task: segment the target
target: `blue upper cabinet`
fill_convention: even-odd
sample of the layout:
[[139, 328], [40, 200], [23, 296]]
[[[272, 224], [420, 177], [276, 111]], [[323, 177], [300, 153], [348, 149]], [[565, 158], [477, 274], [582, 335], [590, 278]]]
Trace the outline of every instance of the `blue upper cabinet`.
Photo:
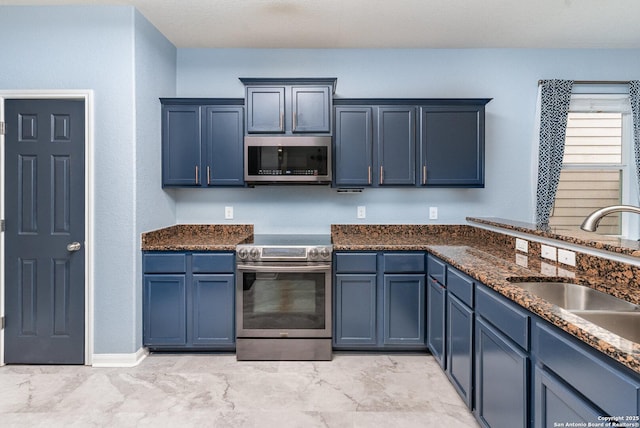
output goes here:
[[335, 185], [340, 186], [367, 186], [372, 185], [373, 147], [373, 107], [361, 106], [340, 106], [335, 109], [335, 177]]
[[162, 110], [162, 178], [163, 186], [197, 186], [201, 179], [201, 120], [200, 107], [192, 105], [163, 105]]
[[240, 99], [161, 99], [162, 105], [162, 187], [174, 186], [189, 187], [228, 186], [244, 186], [243, 171], [244, 100]]
[[379, 166], [378, 177], [378, 184], [382, 186], [387, 185], [415, 185], [415, 121], [416, 111], [414, 107], [379, 107], [378, 112], [378, 145], [378, 162]]
[[335, 187], [358, 186], [484, 187], [484, 106], [490, 99], [335, 99]]
[[244, 186], [243, 169], [243, 132], [244, 110], [242, 106], [206, 106], [204, 111], [206, 123], [204, 148], [206, 155], [206, 186]]
[[351, 101], [363, 101], [361, 100], [340, 100], [346, 104], [335, 107], [335, 186], [340, 187], [359, 186], [394, 186], [415, 185], [416, 135], [416, 109], [412, 106], [380, 105], [370, 104], [352, 105]]
[[331, 134], [332, 128], [332, 98], [335, 91], [336, 78], [240, 78], [246, 88], [246, 103], [247, 107], [246, 124], [247, 134], [267, 134], [271, 133], [288, 134], [306, 133], [315, 134]]
[[419, 183], [424, 186], [441, 187], [484, 187], [484, 148], [485, 144], [484, 133], [484, 106], [489, 100], [480, 99], [458, 105], [424, 106], [420, 108], [420, 120], [419, 159], [418, 169]]
[[247, 133], [285, 133], [285, 87], [247, 87], [246, 93], [247, 115]]

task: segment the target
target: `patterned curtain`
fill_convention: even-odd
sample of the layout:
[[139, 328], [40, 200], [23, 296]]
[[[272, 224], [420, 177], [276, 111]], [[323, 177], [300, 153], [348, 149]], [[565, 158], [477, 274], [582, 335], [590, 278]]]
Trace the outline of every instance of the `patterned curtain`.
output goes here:
[[633, 120], [633, 129], [634, 147], [636, 168], [638, 184], [638, 188], [640, 189], [640, 80], [636, 80], [634, 81], [630, 81], [629, 86], [629, 96], [631, 105]]
[[564, 150], [567, 120], [573, 83], [573, 80], [559, 80], [544, 80], [540, 82], [541, 97], [539, 142], [536, 211], [536, 223], [539, 228], [548, 228], [549, 219], [553, 207], [561, 170]]

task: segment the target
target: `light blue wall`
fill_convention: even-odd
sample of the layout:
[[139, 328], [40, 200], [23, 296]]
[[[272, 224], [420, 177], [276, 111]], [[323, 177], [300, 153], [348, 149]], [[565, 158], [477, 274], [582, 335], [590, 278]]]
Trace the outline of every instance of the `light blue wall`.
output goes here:
[[[336, 97], [467, 97], [494, 98], [486, 107], [486, 185], [484, 189], [367, 189], [360, 195], [340, 195], [331, 189], [306, 187], [239, 189], [180, 190], [176, 191], [177, 219], [180, 223], [201, 222], [208, 223], [241, 222], [254, 223], [257, 232], [327, 232], [331, 223], [463, 223], [466, 216], [496, 216], [525, 221], [533, 221], [531, 171], [531, 145], [533, 138], [537, 80], [544, 78], [569, 78], [581, 80], [626, 80], [640, 76], [640, 50], [534, 50], [522, 49], [400, 50], [334, 49], [324, 50], [178, 49], [177, 95], [183, 97], [243, 97], [243, 87], [237, 77], [288, 77], [309, 76], [338, 78]], [[236, 217], [233, 221], [224, 220], [224, 205], [233, 205]], [[436, 222], [428, 220], [428, 206], [438, 206], [440, 217]], [[367, 220], [356, 220], [356, 205], [367, 206]]]
[[134, 321], [129, 326], [133, 338], [132, 349], [138, 349], [142, 344], [142, 285], [141, 280], [142, 274], [141, 259], [139, 251], [141, 233], [173, 224], [176, 216], [174, 199], [161, 188], [161, 171], [159, 167], [161, 163], [161, 111], [159, 98], [175, 96], [176, 88], [176, 49], [141, 13], [135, 12], [134, 66], [135, 70], [135, 126], [136, 144], [134, 176], [135, 190], [135, 233], [131, 238], [134, 252], [133, 257], [134, 269], [131, 284], [136, 284], [133, 290], [129, 290], [134, 300], [133, 307]]
[[[0, 68], [0, 89], [90, 89], [94, 91], [95, 109], [93, 186], [95, 222], [94, 226], [94, 353], [133, 353], [140, 347], [140, 291], [141, 273], [140, 269], [139, 232], [144, 229], [173, 223], [175, 219], [175, 202], [160, 190], [159, 121], [159, 96], [175, 96], [175, 49], [130, 6], [50, 7], [20, 7], [2, 6], [0, 10], [0, 37], [3, 41], [3, 64]], [[142, 190], [149, 192], [140, 198]]]

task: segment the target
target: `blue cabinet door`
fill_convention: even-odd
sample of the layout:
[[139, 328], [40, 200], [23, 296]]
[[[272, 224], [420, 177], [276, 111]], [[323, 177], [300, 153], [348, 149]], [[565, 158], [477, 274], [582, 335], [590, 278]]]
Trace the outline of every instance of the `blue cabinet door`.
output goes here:
[[201, 166], [202, 162], [201, 145], [201, 116], [200, 107], [195, 105], [163, 105], [162, 110], [163, 117], [162, 122], [162, 180], [163, 186], [196, 186], [202, 184], [202, 175]]
[[194, 274], [192, 280], [191, 330], [192, 334], [190, 341], [194, 346], [221, 345], [231, 345], [235, 344], [234, 313], [235, 302], [234, 274]]
[[334, 318], [335, 322], [334, 346], [346, 348], [357, 346], [375, 346], [377, 342], [376, 319], [377, 304], [376, 291], [376, 274], [336, 274]]
[[380, 107], [378, 111], [378, 128], [377, 132], [378, 142], [378, 160], [379, 168], [378, 185], [415, 185], [415, 152], [416, 148], [415, 129], [415, 122], [416, 112], [415, 107]]
[[331, 133], [331, 88], [328, 86], [295, 86], [291, 88], [292, 106], [292, 133]]
[[454, 386], [469, 408], [472, 408], [473, 362], [473, 333], [474, 315], [473, 311], [449, 290], [447, 297], [447, 374]]
[[244, 110], [242, 106], [211, 106], [205, 108], [205, 137], [206, 165], [202, 166], [204, 176], [203, 185], [218, 186], [244, 186], [243, 164]]
[[336, 186], [368, 186], [372, 184], [373, 152], [373, 121], [371, 107], [346, 107], [336, 107], [335, 112], [336, 129], [335, 134], [335, 177], [334, 181]]
[[420, 162], [418, 173], [420, 184], [428, 186], [465, 187], [484, 187], [484, 105], [472, 106], [422, 107], [421, 112]]
[[425, 345], [425, 274], [385, 274], [383, 288], [384, 303], [383, 316], [383, 345]]
[[445, 307], [446, 297], [446, 290], [444, 286], [432, 279], [428, 280], [427, 293], [427, 344], [429, 349], [440, 365], [444, 370], [446, 367], [445, 341], [446, 311]]
[[143, 343], [147, 346], [163, 345], [174, 346], [184, 346], [187, 342], [186, 311], [186, 275], [151, 274], [144, 276], [143, 333]]
[[513, 428], [529, 426], [529, 358], [520, 348], [504, 336], [481, 317], [476, 317], [475, 340], [476, 365], [475, 402], [476, 416], [483, 426], [494, 428]]
[[247, 107], [247, 116], [246, 120], [248, 133], [285, 133], [285, 86], [279, 86], [270, 87], [266, 86], [260, 86], [258, 87], [247, 87], [246, 97]]
[[553, 425], [568, 422], [574, 422], [579, 427], [581, 422], [586, 426], [590, 423], [596, 425], [603, 422], [597, 418], [603, 416], [603, 412], [596, 409], [587, 401], [560, 381], [556, 379], [554, 375], [541, 368], [536, 366], [534, 372], [535, 406], [534, 426], [537, 428], [546, 428], [560, 425]]

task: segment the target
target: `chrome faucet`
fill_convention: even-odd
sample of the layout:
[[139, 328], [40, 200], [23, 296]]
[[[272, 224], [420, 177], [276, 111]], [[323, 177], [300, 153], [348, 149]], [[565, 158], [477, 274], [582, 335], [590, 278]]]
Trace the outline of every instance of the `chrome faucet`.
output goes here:
[[580, 227], [581, 229], [586, 231], [595, 232], [601, 219], [605, 216], [612, 213], [617, 212], [630, 212], [640, 214], [640, 207], [638, 207], [627, 205], [614, 205], [599, 209], [593, 212], [585, 219]]

